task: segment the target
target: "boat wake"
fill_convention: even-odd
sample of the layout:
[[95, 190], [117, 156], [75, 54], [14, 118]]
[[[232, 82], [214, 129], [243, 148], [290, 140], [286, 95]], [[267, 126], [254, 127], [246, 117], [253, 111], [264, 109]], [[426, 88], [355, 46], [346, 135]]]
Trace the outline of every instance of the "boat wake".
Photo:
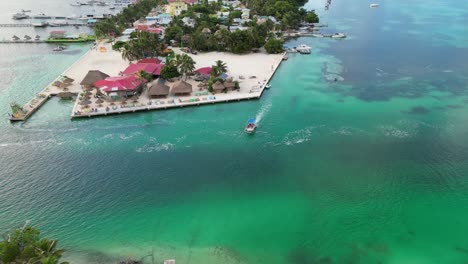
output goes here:
[[270, 102], [263, 103], [262, 105], [256, 116], [256, 124], [258, 125], [266, 114], [270, 111], [272, 105], [270, 100]]

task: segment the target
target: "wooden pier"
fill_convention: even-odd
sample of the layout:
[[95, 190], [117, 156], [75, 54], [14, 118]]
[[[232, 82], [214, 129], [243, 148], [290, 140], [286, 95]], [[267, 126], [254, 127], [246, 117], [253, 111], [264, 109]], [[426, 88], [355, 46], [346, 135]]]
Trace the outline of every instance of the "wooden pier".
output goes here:
[[0, 24], [0, 27], [4, 28], [7, 27], [11, 28], [14, 27], [32, 27], [32, 24], [18, 23], [14, 23], [16, 24]]

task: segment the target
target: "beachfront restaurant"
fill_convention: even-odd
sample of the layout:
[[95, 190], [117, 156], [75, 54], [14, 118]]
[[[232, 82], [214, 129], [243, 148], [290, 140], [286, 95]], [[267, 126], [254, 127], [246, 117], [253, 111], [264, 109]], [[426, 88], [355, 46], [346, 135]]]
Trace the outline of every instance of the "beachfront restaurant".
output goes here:
[[134, 96], [142, 91], [146, 80], [139, 79], [134, 75], [129, 75], [125, 76], [109, 77], [108, 78], [96, 82], [95, 85], [97, 87], [104, 93], [107, 95], [106, 99], [115, 99], [126, 98]]

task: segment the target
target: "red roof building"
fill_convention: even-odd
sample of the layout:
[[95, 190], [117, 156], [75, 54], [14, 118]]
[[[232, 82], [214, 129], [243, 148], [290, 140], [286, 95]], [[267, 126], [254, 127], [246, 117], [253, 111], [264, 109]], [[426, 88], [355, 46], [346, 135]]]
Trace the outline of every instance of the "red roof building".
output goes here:
[[133, 75], [141, 71], [144, 71], [151, 74], [156, 74], [154, 73], [157, 69], [158, 67], [157, 65], [159, 64], [151, 63], [139, 63], [135, 64], [132, 64], [127, 67], [122, 73], [124, 75]]
[[132, 91], [136, 89], [146, 82], [146, 80], [141, 80], [137, 79], [137, 77], [133, 75], [129, 75], [127, 76], [109, 77], [103, 80], [97, 81], [95, 84], [96, 87], [101, 88], [102, 91], [107, 92], [128, 91]]
[[210, 75], [212, 70], [212, 68], [210, 67], [202, 67], [204, 68], [200, 68], [194, 71], [196, 72], [203, 75]]
[[139, 60], [138, 63], [149, 63], [160, 64], [162, 61], [156, 58], [144, 58], [146, 59]]

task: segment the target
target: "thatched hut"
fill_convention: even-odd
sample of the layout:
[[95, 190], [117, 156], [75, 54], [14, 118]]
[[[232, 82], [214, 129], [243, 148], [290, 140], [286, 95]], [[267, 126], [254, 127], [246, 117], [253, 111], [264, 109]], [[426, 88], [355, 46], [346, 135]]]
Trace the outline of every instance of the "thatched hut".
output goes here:
[[231, 91], [235, 89], [236, 88], [236, 84], [231, 80], [233, 79], [229, 79], [224, 82], [224, 87], [229, 91]]
[[71, 99], [74, 95], [75, 97], [75, 94], [70, 92], [61, 92], [57, 94], [57, 98], [58, 97], [61, 99]]
[[90, 70], [81, 82], [80, 85], [82, 85], [83, 88], [93, 88], [95, 87], [95, 83], [100, 80], [104, 80], [106, 78], [110, 76], [98, 70]]
[[216, 93], [223, 92], [225, 89], [225, 87], [219, 80], [217, 81], [213, 84], [212, 83], [212, 87], [215, 93], [216, 91]]
[[188, 95], [192, 93], [192, 85], [182, 80], [179, 80], [173, 84], [171, 92], [176, 95]]
[[170, 87], [169, 86], [165, 84], [165, 80], [159, 79], [157, 80], [152, 82], [152, 84], [149, 89], [148, 92], [148, 96], [151, 98], [159, 98], [168, 96], [169, 94]]

